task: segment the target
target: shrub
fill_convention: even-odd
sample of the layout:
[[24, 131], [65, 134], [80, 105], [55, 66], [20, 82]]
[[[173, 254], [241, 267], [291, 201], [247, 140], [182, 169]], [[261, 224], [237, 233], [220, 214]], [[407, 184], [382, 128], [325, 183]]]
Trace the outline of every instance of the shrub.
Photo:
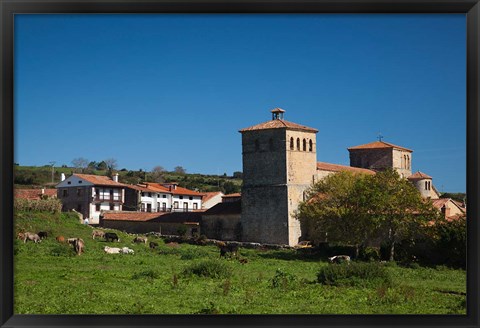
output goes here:
[[349, 264], [343, 264], [329, 265], [321, 268], [317, 275], [317, 281], [322, 284], [340, 286], [359, 286], [368, 287], [382, 284], [389, 285], [391, 282], [389, 275], [385, 268], [377, 263], [364, 263], [352, 262]]
[[286, 288], [296, 281], [297, 281], [297, 277], [293, 274], [284, 271], [280, 269], [276, 269], [275, 275], [272, 279], [271, 281], [272, 285], [273, 288], [277, 288], [281, 287], [282, 288]]
[[229, 278], [232, 274], [232, 270], [225, 262], [217, 260], [205, 260], [191, 265], [184, 270], [184, 274], [191, 274], [199, 276], [214, 278]]

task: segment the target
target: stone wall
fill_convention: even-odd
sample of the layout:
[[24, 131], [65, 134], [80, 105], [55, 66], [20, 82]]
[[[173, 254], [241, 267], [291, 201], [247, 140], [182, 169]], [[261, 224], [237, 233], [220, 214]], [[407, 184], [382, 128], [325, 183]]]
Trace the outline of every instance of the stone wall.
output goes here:
[[216, 215], [202, 215], [201, 231], [206, 237], [210, 239], [214, 239], [232, 241], [240, 241], [242, 236], [241, 235], [242, 231], [241, 224], [241, 214], [229, 214], [225, 215], [220, 214]]
[[391, 148], [382, 148], [378, 149], [361, 149], [349, 150], [350, 162], [350, 166], [355, 167], [370, 169], [378, 169], [391, 168], [393, 167], [392, 150]]
[[142, 233], [155, 232], [159, 233], [163, 235], [178, 235], [178, 229], [182, 226], [187, 226], [187, 231], [186, 236], [191, 236], [195, 231], [200, 234], [200, 227], [196, 225], [185, 225], [182, 223], [166, 223], [143, 221], [110, 220], [104, 220], [100, 219], [100, 226], [105, 228], [114, 229], [130, 233]]
[[[411, 152], [403, 150], [395, 149], [393, 149], [392, 157], [393, 167], [399, 174], [402, 177], [407, 178], [412, 174], [411, 170], [412, 156]], [[407, 156], [409, 160], [405, 161], [405, 160], [405, 156]]]
[[[61, 187], [57, 189], [57, 197], [62, 203], [62, 211], [67, 212], [73, 209], [82, 214], [84, 218], [90, 217], [90, 210], [89, 205], [92, 198], [92, 186], [80, 186], [78, 187], [72, 187], [64, 188], [66, 187]], [[68, 195], [64, 196], [64, 193], [65, 189]], [[79, 209], [79, 205], [82, 207]]]

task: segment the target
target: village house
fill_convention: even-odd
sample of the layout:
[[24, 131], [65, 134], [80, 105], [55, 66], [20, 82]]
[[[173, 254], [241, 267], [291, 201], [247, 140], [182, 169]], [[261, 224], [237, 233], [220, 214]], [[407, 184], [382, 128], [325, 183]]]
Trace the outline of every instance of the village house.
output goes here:
[[67, 178], [62, 174], [61, 182], [56, 186], [58, 199], [62, 201], [62, 211], [70, 211], [74, 210], [83, 215], [84, 218], [88, 218], [90, 224], [98, 224], [102, 211], [121, 211], [125, 200], [125, 185], [118, 182], [118, 174], [113, 175], [113, 179], [106, 176], [101, 176], [75, 173]]
[[125, 185], [125, 203], [124, 210], [147, 212], [187, 212], [201, 209], [202, 205], [202, 201], [204, 194], [178, 186], [178, 183], [156, 183], [144, 182], [144, 183], [133, 185]]

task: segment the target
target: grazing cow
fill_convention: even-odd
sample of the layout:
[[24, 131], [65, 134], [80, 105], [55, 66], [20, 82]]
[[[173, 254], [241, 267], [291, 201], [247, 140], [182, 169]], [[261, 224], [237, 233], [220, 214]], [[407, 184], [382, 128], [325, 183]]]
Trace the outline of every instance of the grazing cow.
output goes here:
[[127, 247], [124, 247], [121, 249], [121, 253], [126, 254], [134, 254], [134, 250]]
[[135, 237], [133, 240], [134, 243], [143, 243], [147, 244], [147, 237], [146, 237], [138, 236], [140, 237]]
[[75, 239], [73, 243], [73, 245], [74, 249], [77, 254], [77, 255], [81, 255], [82, 251], [83, 252], [85, 245], [83, 239], [79, 238], [73, 238]]
[[220, 257], [226, 257], [227, 253], [230, 253], [230, 257], [237, 257], [238, 247], [238, 245], [233, 244], [229, 244], [225, 246], [221, 245], [219, 246], [220, 250]]
[[149, 245], [150, 249], [156, 249], [158, 247], [158, 243], [154, 242], [150, 242]]
[[93, 230], [92, 233], [92, 239], [95, 239], [95, 237], [99, 237], [104, 238], [105, 234], [105, 232], [100, 230]]
[[77, 238], [68, 238], [67, 241], [67, 243], [73, 246], [74, 246], [75, 243]]
[[36, 234], [28, 232], [25, 232], [24, 235], [24, 242], [25, 244], [27, 240], [33, 241], [35, 243], [41, 242], [41, 241], [40, 237]]
[[116, 247], [112, 247], [106, 246], [104, 248], [104, 252], [108, 254], [117, 254], [121, 253], [121, 249]]
[[104, 237], [107, 242], [110, 241], [114, 242], [112, 241], [116, 240], [118, 243], [120, 240], [117, 234], [115, 233], [108, 232], [106, 233], [105, 233]]
[[39, 239], [44, 239], [48, 237], [48, 232], [42, 231], [38, 232], [37, 235], [41, 238]]
[[64, 236], [60, 236], [62, 235], [56, 237], [57, 242], [58, 242], [62, 243], [66, 241], [65, 240]]
[[350, 261], [350, 256], [344, 255], [335, 255], [337, 256], [329, 257], [328, 259], [330, 263], [341, 263], [345, 262], [349, 263]]

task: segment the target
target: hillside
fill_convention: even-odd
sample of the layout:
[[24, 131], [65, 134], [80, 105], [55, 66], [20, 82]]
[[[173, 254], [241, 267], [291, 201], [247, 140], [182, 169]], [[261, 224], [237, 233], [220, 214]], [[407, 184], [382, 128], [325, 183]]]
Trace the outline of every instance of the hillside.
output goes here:
[[[241, 191], [242, 179], [236, 177], [224, 175], [208, 175], [170, 172], [166, 171], [161, 173], [160, 175], [149, 172], [123, 169], [119, 171], [115, 171], [119, 174], [119, 181], [123, 183], [134, 184], [141, 182], [154, 182], [158, 181], [171, 182], [178, 182], [179, 186], [193, 190], [197, 190], [201, 192], [216, 191], [221, 191], [225, 194], [236, 193]], [[70, 167], [55, 167], [53, 174], [53, 184], [52, 181], [52, 168], [49, 166], [38, 167], [34, 166], [15, 166], [14, 179], [15, 188], [37, 188], [46, 186], [51, 187], [60, 182], [61, 172], [68, 176], [74, 173], [82, 173], [81, 170]], [[99, 175], [108, 175], [108, 170], [88, 170], [83, 173]]]
[[[239, 258], [219, 258], [219, 250], [214, 246], [200, 246], [185, 244], [165, 243], [161, 238], [147, 237], [159, 244], [158, 249], [149, 249], [146, 244], [132, 244], [133, 236], [116, 230], [121, 242], [107, 242], [100, 238], [93, 240], [91, 236], [92, 228], [79, 223], [75, 215], [64, 213], [23, 212], [17, 211], [15, 219], [15, 233], [22, 231], [47, 231], [50, 237], [37, 244], [30, 242], [24, 243], [16, 239], [14, 245], [15, 262], [14, 273], [14, 313], [19, 314], [465, 314], [466, 274], [464, 270], [449, 269], [445, 267], [431, 268], [417, 266], [410, 268], [372, 263], [367, 267], [387, 273], [390, 282], [378, 284], [374, 280], [343, 277], [336, 285], [319, 283], [318, 272], [357, 266], [354, 261], [350, 266], [326, 263], [324, 259], [293, 250], [258, 250], [239, 248]], [[70, 246], [55, 240], [58, 235], [68, 237], [81, 237], [85, 242], [85, 252], [79, 256], [75, 255]], [[133, 248], [136, 254], [104, 254], [104, 246]]]

